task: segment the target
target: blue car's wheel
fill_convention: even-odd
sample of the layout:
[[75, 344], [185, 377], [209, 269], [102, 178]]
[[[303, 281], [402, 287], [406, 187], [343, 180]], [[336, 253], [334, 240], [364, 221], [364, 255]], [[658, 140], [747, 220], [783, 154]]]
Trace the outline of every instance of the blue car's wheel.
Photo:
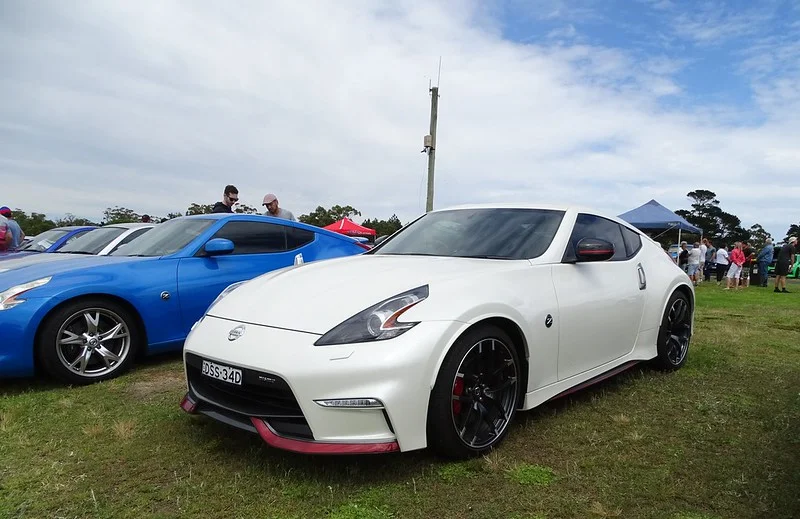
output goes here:
[[140, 336], [137, 322], [128, 310], [120, 305], [108, 300], [79, 300], [59, 308], [42, 323], [37, 346], [37, 351], [42, 367], [52, 376], [70, 384], [87, 384], [115, 377], [127, 370], [134, 359]]

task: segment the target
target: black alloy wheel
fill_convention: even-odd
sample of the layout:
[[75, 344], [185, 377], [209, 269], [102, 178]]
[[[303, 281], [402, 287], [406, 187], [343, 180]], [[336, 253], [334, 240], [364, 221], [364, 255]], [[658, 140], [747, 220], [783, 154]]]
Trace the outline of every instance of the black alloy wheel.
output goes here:
[[502, 329], [492, 326], [481, 326], [460, 338], [453, 346], [444, 361], [431, 397], [428, 422], [428, 444], [439, 453], [449, 457], [462, 458], [486, 452], [500, 443], [507, 432], [520, 401], [520, 364], [516, 350], [510, 338]]

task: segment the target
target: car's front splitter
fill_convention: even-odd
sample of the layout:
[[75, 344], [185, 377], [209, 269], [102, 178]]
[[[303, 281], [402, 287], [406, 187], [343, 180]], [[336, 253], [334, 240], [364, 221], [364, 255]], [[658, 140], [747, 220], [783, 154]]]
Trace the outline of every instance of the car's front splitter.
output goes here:
[[[270, 446], [279, 449], [303, 454], [332, 455], [377, 454], [399, 452], [400, 448], [397, 441], [347, 443], [349, 442], [324, 442], [289, 438], [281, 435], [272, 428], [267, 420], [257, 417], [249, 417], [250, 422], [259, 436]], [[197, 414], [201, 402], [189, 391], [182, 400], [180, 406], [184, 411], [190, 414]], [[249, 431], [253, 431], [244, 424], [229, 422], [229, 424]], [[219, 414], [215, 418], [220, 419]]]

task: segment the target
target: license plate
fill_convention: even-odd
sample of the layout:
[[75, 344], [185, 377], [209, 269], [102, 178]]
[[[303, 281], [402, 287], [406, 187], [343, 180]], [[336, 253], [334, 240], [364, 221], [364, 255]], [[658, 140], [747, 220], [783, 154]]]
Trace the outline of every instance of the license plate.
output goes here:
[[227, 382], [233, 384], [238, 385], [242, 385], [242, 371], [239, 369], [214, 363], [203, 359], [202, 364], [202, 374], [206, 376]]

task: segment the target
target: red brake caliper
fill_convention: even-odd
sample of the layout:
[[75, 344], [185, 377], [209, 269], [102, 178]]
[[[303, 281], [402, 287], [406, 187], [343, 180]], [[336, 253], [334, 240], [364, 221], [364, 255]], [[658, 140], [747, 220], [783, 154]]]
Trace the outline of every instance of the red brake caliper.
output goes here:
[[[461, 396], [464, 390], [464, 386], [463, 377], [458, 377], [455, 382], [453, 389], [453, 395], [457, 396]], [[459, 400], [453, 399], [453, 411], [454, 415], [458, 415], [461, 410], [461, 403]]]

